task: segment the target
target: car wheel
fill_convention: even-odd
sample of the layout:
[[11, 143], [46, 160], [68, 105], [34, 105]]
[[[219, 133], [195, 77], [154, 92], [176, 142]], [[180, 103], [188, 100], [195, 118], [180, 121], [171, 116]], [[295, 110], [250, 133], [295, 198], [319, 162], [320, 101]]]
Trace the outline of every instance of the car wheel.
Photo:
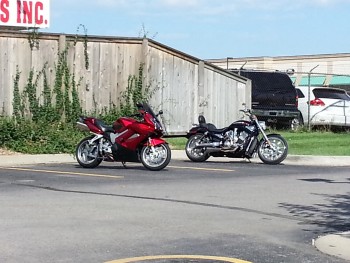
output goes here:
[[291, 130], [299, 130], [303, 125], [304, 127], [304, 123], [303, 118], [301, 113], [300, 112], [298, 117], [291, 120], [290, 126]]

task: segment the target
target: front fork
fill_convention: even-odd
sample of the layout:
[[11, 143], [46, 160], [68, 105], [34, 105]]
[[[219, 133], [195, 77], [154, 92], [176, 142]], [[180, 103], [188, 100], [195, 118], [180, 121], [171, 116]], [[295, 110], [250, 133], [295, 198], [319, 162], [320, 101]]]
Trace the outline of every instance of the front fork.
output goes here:
[[150, 137], [148, 139], [147, 146], [150, 147], [150, 150], [153, 155], [155, 152], [154, 143], [153, 145], [152, 141]]
[[272, 144], [265, 132], [263, 128], [261, 126], [257, 119], [255, 121], [260, 131], [263, 136], [264, 140], [268, 143], [269, 147], [273, 148], [271, 149], [274, 150], [275, 150], [275, 148]]
[[153, 154], [159, 154], [159, 151], [156, 150], [155, 147], [156, 146], [164, 144], [167, 144], [167, 142], [161, 138], [152, 138], [150, 136], [145, 144], [145, 146], [151, 147], [150, 148], [150, 152]]

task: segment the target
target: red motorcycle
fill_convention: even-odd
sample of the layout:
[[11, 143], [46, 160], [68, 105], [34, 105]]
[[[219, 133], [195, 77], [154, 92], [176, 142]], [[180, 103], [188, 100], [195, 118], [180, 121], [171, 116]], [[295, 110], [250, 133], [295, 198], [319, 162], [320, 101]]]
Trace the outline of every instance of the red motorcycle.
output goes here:
[[[85, 168], [92, 168], [96, 167], [103, 161], [110, 161], [108, 162], [120, 161], [125, 166], [125, 162], [142, 162], [143, 166], [149, 170], [156, 171], [163, 169], [169, 164], [171, 157], [171, 151], [166, 141], [161, 138], [163, 135], [163, 129], [161, 124], [157, 117], [164, 113], [161, 111], [156, 115], [147, 103], [137, 104], [139, 113], [129, 117], [122, 117], [116, 120], [112, 126], [106, 125], [102, 120], [95, 118], [82, 116], [77, 123], [77, 127], [82, 130], [89, 131], [94, 134], [81, 140], [76, 149], [76, 158], [79, 164]], [[141, 121], [132, 117], [138, 117]]]

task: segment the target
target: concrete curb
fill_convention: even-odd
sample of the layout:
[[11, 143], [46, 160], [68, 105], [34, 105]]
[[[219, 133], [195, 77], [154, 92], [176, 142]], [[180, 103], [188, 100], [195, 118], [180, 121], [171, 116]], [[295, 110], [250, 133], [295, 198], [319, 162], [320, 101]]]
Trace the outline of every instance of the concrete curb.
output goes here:
[[23, 154], [12, 154], [10, 155], [0, 155], [0, 166], [6, 167], [9, 166], [27, 165], [36, 164], [57, 163], [65, 163], [76, 162], [73, 155], [65, 154], [39, 154], [35, 155]]
[[[11, 166], [33, 164], [56, 163], [65, 163], [76, 162], [75, 157], [71, 154], [40, 154], [36, 155], [22, 154], [11, 154], [9, 155], [0, 155], [0, 166]], [[350, 156], [321, 156], [299, 155], [288, 155], [288, 157], [281, 164], [296, 165], [325, 166], [350, 166]], [[186, 155], [184, 150], [172, 150], [172, 159], [177, 160], [184, 160], [189, 161]], [[217, 158], [213, 157], [209, 157], [208, 161], [223, 162], [242, 162], [243, 159], [237, 159], [222, 157]], [[254, 158], [250, 161], [256, 163], [262, 163], [259, 158]]]

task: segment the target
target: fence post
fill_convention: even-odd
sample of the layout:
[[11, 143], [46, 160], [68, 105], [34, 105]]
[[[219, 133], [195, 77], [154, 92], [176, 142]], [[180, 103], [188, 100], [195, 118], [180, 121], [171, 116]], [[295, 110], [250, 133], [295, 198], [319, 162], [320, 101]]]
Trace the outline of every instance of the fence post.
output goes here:
[[65, 51], [64, 50], [66, 46], [66, 35], [60, 35], [59, 38], [59, 52]]
[[141, 63], [143, 67], [143, 77], [142, 84], [142, 88], [144, 91], [146, 87], [146, 83], [149, 83], [149, 74], [148, 69], [150, 65], [149, 64], [149, 54], [148, 50], [149, 46], [149, 42], [147, 38], [143, 38], [142, 42], [141, 53]]
[[197, 118], [199, 114], [204, 114], [204, 105], [203, 107], [202, 105], [203, 109], [200, 109], [201, 102], [204, 98], [204, 71], [205, 65], [204, 61], [199, 61], [198, 66], [198, 88], [196, 93], [195, 91], [195, 98], [197, 98], [193, 101], [195, 101], [195, 117], [193, 118]]

